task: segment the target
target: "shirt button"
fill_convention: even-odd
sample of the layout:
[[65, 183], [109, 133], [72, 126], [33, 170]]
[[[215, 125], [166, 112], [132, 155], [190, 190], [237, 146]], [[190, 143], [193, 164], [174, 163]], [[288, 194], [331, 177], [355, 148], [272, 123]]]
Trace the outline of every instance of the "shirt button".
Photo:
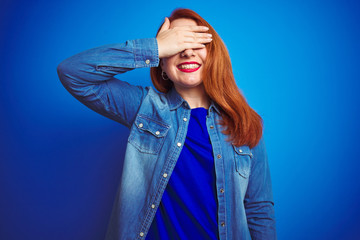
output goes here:
[[187, 118], [183, 118], [183, 121], [186, 122], [187, 120]]
[[163, 176], [165, 178], [169, 175], [166, 173], [164, 173]]
[[225, 226], [225, 222], [222, 222], [221, 225], [223, 228]]
[[155, 208], [155, 204], [152, 204], [151, 207], [153, 210]]
[[150, 64], [150, 60], [148, 58], [145, 62], [146, 64]]
[[142, 237], [144, 236], [144, 233], [142, 232], [141, 231], [139, 235]]
[[158, 135], [161, 133], [158, 131], [156, 131], [155, 134]]
[[140, 123], [139, 126], [141, 129], [143, 127], [143, 123]]
[[212, 125], [211, 124], [210, 129], [214, 129], [214, 126]]
[[177, 144], [178, 147], [181, 147], [182, 144], [179, 142]]
[[240, 149], [239, 148], [239, 152], [242, 153], [244, 151]]
[[224, 193], [224, 189], [222, 187], [220, 190], [221, 193]]
[[219, 159], [222, 157], [219, 153], [217, 156], [218, 160]]

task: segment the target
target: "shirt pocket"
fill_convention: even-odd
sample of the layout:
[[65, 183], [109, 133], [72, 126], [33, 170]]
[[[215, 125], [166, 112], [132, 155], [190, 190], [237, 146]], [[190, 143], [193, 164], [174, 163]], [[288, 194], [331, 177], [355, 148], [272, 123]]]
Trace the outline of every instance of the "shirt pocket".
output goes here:
[[251, 164], [251, 160], [253, 156], [248, 146], [243, 146], [239, 147], [233, 146], [234, 152], [235, 158], [234, 156], [236, 170], [240, 176], [241, 176], [244, 178], [248, 178], [250, 174]]
[[131, 131], [128, 141], [142, 153], [154, 154], [158, 154], [163, 144], [168, 131], [170, 126], [159, 122], [142, 115], [138, 115], [134, 123], [134, 126]]

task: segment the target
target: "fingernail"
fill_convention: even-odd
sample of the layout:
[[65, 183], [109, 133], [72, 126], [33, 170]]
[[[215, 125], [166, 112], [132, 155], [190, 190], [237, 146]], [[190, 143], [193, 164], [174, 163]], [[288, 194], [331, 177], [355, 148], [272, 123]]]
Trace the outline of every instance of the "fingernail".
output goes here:
[[205, 26], [203, 26], [204, 31], [205, 30], [208, 30], [209, 28]]
[[207, 36], [212, 37], [212, 34], [207, 34]]

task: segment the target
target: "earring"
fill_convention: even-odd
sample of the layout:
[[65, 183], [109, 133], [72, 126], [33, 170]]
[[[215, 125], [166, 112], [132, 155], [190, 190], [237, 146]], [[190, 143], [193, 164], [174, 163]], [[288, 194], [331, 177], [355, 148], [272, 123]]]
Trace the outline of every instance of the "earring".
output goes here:
[[165, 81], [169, 80], [169, 78], [165, 72], [163, 70], [161, 74], [163, 80], [165, 80]]

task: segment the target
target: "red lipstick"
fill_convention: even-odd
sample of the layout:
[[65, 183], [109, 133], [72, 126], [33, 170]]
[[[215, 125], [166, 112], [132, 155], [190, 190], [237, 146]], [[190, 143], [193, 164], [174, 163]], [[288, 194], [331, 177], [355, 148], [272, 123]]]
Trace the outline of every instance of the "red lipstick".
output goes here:
[[[195, 61], [191, 62], [184, 62], [180, 64], [177, 65], [177, 69], [183, 72], [184, 72], [188, 73], [197, 71], [201, 66], [202, 65], [197, 62], [193, 62]], [[182, 64], [183, 65], [185, 64], [194, 64], [198, 65], [198, 67], [192, 68], [181, 68]]]

